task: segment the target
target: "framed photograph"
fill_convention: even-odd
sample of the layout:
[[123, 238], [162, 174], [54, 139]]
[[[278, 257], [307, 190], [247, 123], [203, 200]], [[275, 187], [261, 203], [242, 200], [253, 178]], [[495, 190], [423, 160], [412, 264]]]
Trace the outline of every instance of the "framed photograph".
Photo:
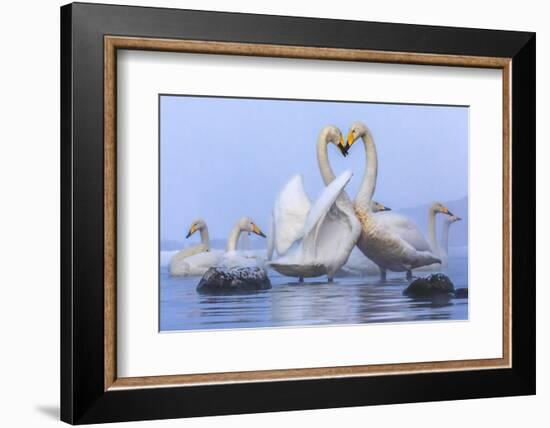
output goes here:
[[61, 7], [61, 192], [62, 196], [61, 371], [61, 419], [75, 424], [535, 394], [535, 37], [533, 33], [75, 3]]

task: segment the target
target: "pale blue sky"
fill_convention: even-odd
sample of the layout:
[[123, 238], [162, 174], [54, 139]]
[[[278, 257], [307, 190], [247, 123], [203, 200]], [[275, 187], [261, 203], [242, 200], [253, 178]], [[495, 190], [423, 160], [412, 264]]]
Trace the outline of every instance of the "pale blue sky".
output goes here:
[[[363, 121], [371, 130], [378, 150], [379, 170], [375, 199], [395, 209], [415, 206], [437, 200], [448, 201], [467, 196], [468, 181], [468, 107], [428, 106], [389, 104], [190, 97], [162, 95], [161, 99], [160, 206], [162, 240], [183, 240], [191, 222], [197, 217], [205, 218], [212, 238], [225, 238], [238, 218], [245, 215], [252, 216], [267, 234], [267, 223], [274, 199], [285, 182], [297, 173], [302, 173], [307, 193], [313, 199], [318, 195], [323, 185], [317, 166], [315, 147], [318, 135], [324, 125], [337, 125], [345, 136], [352, 121]], [[345, 159], [335, 147], [329, 146], [330, 161], [336, 173], [349, 169], [355, 174], [347, 188], [349, 195], [355, 195], [364, 171], [364, 152], [362, 144], [355, 144]]]

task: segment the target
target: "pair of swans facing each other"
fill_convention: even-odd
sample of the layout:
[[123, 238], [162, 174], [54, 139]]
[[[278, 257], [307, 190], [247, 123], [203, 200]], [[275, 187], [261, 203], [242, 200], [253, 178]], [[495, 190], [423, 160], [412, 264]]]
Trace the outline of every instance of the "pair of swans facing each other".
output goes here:
[[[336, 127], [328, 126], [322, 130], [317, 143], [317, 157], [321, 175], [326, 186], [318, 200], [312, 205], [304, 190], [301, 176], [295, 176], [288, 182], [276, 201], [273, 214], [268, 252], [269, 266], [284, 275], [302, 278], [328, 275], [329, 281], [347, 261], [355, 244], [362, 253], [377, 265], [384, 279], [387, 270], [401, 272], [406, 271], [410, 277], [412, 269], [441, 262], [436, 249], [428, 243], [417, 227], [405, 217], [397, 215], [382, 219], [376, 217], [372, 198], [376, 185], [378, 163], [373, 139], [366, 126], [356, 122], [351, 128], [345, 146], [341, 133]], [[363, 140], [366, 155], [365, 172], [354, 204], [343, 190], [351, 178], [351, 172], [344, 173], [336, 179], [328, 161], [327, 147], [329, 143], [335, 144], [344, 156], [358, 138]], [[213, 265], [214, 256], [205, 256], [205, 263], [195, 263], [200, 272]], [[174, 260], [185, 260], [186, 256], [177, 254]], [[451, 215], [449, 211], [442, 208], [439, 212]], [[237, 265], [243, 262], [242, 257], [237, 256]], [[275, 250], [278, 255], [277, 259], [271, 260]], [[233, 255], [234, 249], [228, 249], [227, 255]], [[197, 258], [199, 253], [190, 255]], [[188, 268], [186, 272], [191, 272], [192, 268]]]
[[[350, 129], [346, 147], [339, 129], [332, 126], [325, 127], [321, 132], [317, 144], [317, 159], [322, 178], [327, 186], [313, 208], [304, 190], [301, 176], [295, 176], [285, 186], [277, 199], [273, 210], [268, 257], [270, 261], [275, 249], [279, 257], [268, 265], [283, 275], [303, 278], [327, 274], [330, 281], [341, 267], [346, 264], [355, 243], [365, 256], [376, 264], [383, 279], [387, 270], [407, 273], [409, 279], [412, 275], [412, 269], [441, 262], [435, 249], [430, 246], [416, 225], [405, 217], [396, 214], [382, 218], [375, 217], [375, 205], [372, 199], [376, 185], [378, 163], [375, 144], [368, 128], [360, 123], [354, 123]], [[353, 204], [343, 189], [351, 177], [351, 173], [344, 173], [336, 180], [328, 161], [327, 147], [330, 142], [336, 145], [344, 156], [348, 156], [348, 151], [357, 139], [362, 139], [365, 149], [365, 171], [359, 191]], [[312, 231], [310, 216], [320, 210], [321, 214], [316, 218], [314, 247], [308, 234]], [[436, 211], [451, 215], [448, 209], [442, 206]], [[373, 264], [366, 260], [371, 269]], [[357, 233], [357, 223], [361, 228]], [[338, 179], [338, 184], [332, 185]]]
[[249, 217], [242, 217], [237, 222], [231, 231], [228, 239], [225, 251], [216, 249], [211, 249], [207, 224], [201, 219], [195, 220], [192, 224], [186, 237], [186, 239], [199, 230], [201, 238], [201, 243], [190, 248], [184, 249], [175, 254], [170, 263], [170, 274], [173, 276], [188, 276], [203, 275], [209, 268], [218, 266], [230, 268], [237, 267], [255, 267], [263, 264], [263, 258], [258, 252], [252, 251], [244, 251], [236, 249], [243, 232], [246, 233], [254, 233], [262, 237], [266, 237], [253, 220]]

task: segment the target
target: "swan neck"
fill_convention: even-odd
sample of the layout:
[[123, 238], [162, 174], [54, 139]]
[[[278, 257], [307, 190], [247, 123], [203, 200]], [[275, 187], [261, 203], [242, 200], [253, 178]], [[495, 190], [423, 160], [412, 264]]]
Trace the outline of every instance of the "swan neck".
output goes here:
[[328, 130], [324, 129], [320, 134], [317, 143], [317, 156], [318, 164], [322, 178], [325, 184], [325, 185], [329, 185], [336, 178], [328, 160], [328, 145], [327, 136]]
[[237, 223], [232, 230], [229, 236], [226, 247], [226, 251], [235, 251], [237, 248], [239, 238], [241, 233], [241, 229], [239, 225]]
[[241, 233], [239, 238], [239, 242], [238, 245], [239, 245], [241, 250], [249, 250], [250, 248], [250, 244], [249, 235], [246, 233]]
[[428, 225], [429, 243], [432, 249], [432, 252], [437, 252], [436, 229], [436, 220], [435, 218], [436, 214], [435, 212], [431, 207], [428, 212]]
[[365, 170], [362, 182], [356, 198], [356, 204], [364, 209], [371, 211], [371, 202], [375, 191], [377, 178], [377, 171], [378, 161], [376, 148], [371, 133], [367, 130], [366, 134], [361, 137], [365, 148]]
[[204, 227], [200, 229], [201, 243], [205, 245], [207, 249], [210, 249], [210, 243], [209, 234], [207, 226], [204, 226]]
[[446, 258], [448, 254], [448, 238], [449, 234], [450, 222], [445, 222], [442, 229], [441, 247], [441, 251]]

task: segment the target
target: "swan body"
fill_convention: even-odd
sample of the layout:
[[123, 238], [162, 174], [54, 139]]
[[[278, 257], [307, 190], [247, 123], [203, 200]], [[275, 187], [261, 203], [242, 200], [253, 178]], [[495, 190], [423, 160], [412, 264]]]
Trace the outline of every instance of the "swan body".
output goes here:
[[185, 276], [202, 275], [211, 267], [217, 264], [223, 252], [218, 250], [211, 250], [209, 238], [208, 228], [204, 220], [199, 218], [193, 222], [187, 234], [186, 239], [199, 230], [201, 238], [201, 243], [195, 246], [181, 250], [174, 255], [170, 262], [170, 274], [174, 276]]
[[394, 212], [385, 212], [377, 215], [376, 218], [379, 223], [384, 227], [391, 230], [419, 251], [431, 251], [431, 247], [418, 226], [415, 223], [405, 216]]
[[429, 250], [424, 251], [418, 250], [395, 232], [389, 229], [373, 215], [361, 209], [361, 207], [356, 207], [356, 214], [363, 227], [362, 232], [357, 243], [360, 250], [371, 260], [379, 266], [382, 275], [385, 276], [385, 271], [389, 270], [397, 272], [409, 272], [413, 269], [422, 266], [440, 262], [440, 260]]
[[262, 267], [265, 261], [265, 257], [261, 251], [245, 250], [238, 250], [237, 248], [242, 232], [249, 233], [254, 233], [262, 237], [266, 237], [253, 220], [249, 217], [242, 217], [237, 221], [230, 234], [226, 246], [226, 251], [220, 258], [217, 264], [218, 267], [232, 268], [243, 267]]
[[[312, 206], [305, 193], [301, 176], [295, 176], [287, 184], [277, 199], [274, 209], [274, 244], [280, 257], [268, 263], [271, 268], [284, 275], [302, 278], [319, 276], [327, 274], [330, 282], [336, 273], [346, 262], [360, 233], [360, 226], [354, 216], [351, 207], [347, 207], [345, 200], [339, 198], [353, 175], [348, 171], [343, 173], [327, 186]], [[297, 205], [286, 205], [290, 201], [300, 201]], [[304, 219], [303, 215], [306, 206], [310, 206]], [[288, 228], [284, 222], [290, 219], [291, 224]]]
[[197, 276], [202, 275], [211, 267], [217, 265], [224, 251], [219, 250], [204, 250], [206, 251], [196, 253], [190, 256], [186, 255], [180, 259], [179, 257], [181, 252], [175, 255], [170, 266], [170, 273], [174, 276]]
[[377, 220], [383, 225], [397, 234], [419, 251], [430, 251], [439, 256], [439, 247], [436, 241], [436, 231], [435, 229], [436, 215], [440, 213], [445, 214], [449, 216], [453, 216], [449, 209], [439, 202], [434, 202], [428, 209], [428, 241], [424, 235], [416, 224], [406, 216], [392, 212], [385, 212], [377, 215]]
[[371, 260], [379, 266], [382, 278], [385, 278], [386, 271], [407, 272], [407, 276], [411, 277], [411, 270], [417, 267], [441, 262], [430, 248], [417, 248], [413, 245], [421, 242], [414, 242], [417, 234], [413, 229], [406, 228], [402, 221], [399, 228], [407, 231], [413, 239], [409, 242], [401, 236], [399, 230], [390, 228], [378, 216], [374, 215], [371, 207], [372, 197], [375, 191], [378, 165], [376, 149], [371, 133], [363, 123], [354, 123], [348, 132], [347, 150], [360, 138], [365, 146], [366, 162], [365, 173], [358, 193], [354, 202], [355, 213], [362, 227], [362, 231], [357, 243], [360, 250]]

